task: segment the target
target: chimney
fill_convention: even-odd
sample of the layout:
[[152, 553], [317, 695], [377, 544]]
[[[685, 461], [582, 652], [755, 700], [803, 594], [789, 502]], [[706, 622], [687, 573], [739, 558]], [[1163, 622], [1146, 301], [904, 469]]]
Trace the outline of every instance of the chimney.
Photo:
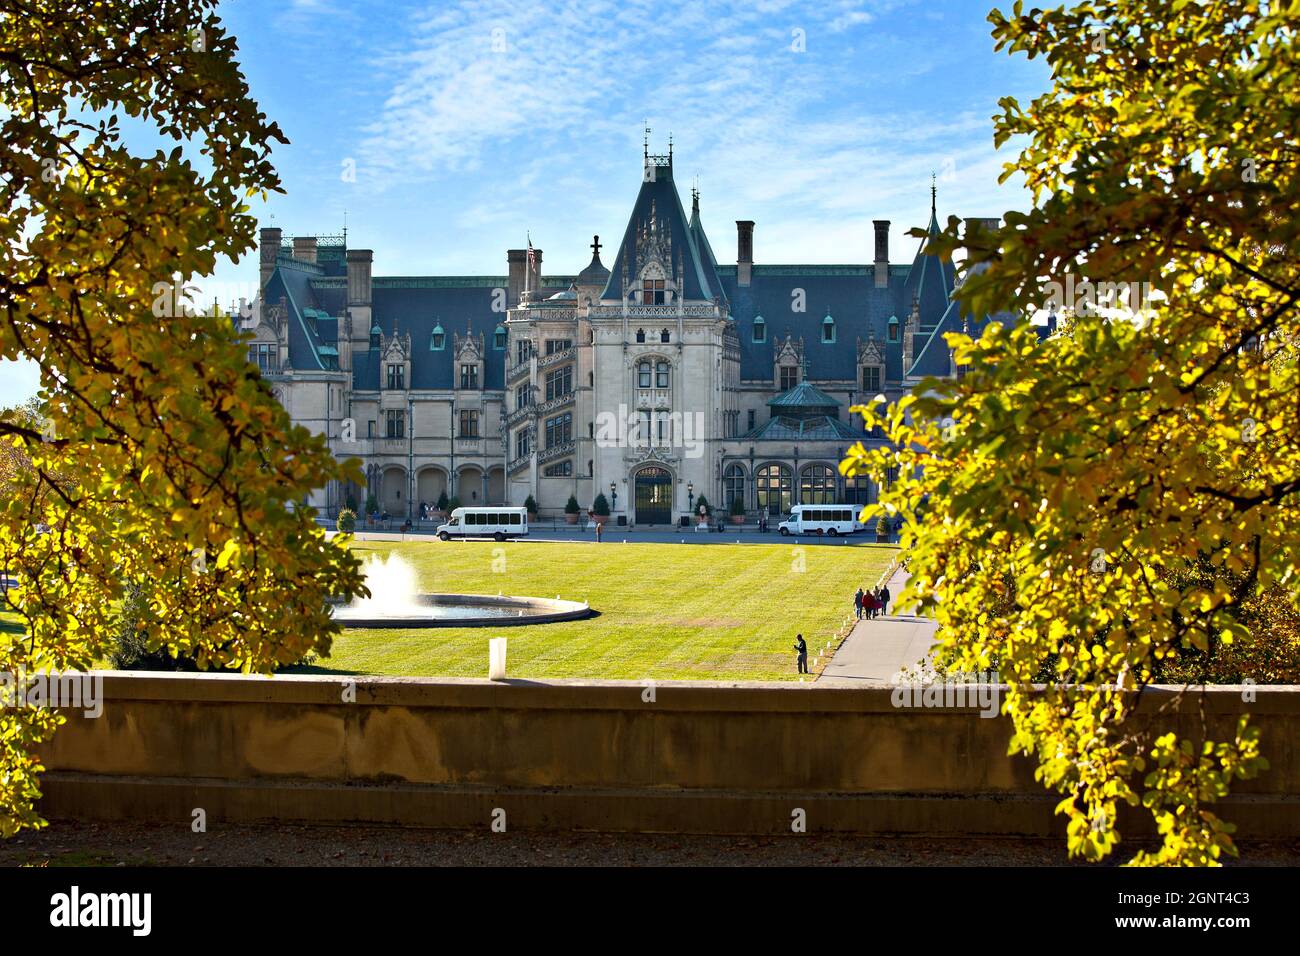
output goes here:
[[317, 239], [313, 237], [293, 237], [293, 256], [295, 260], [316, 264], [317, 256]]
[[753, 237], [754, 221], [736, 221], [737, 231], [737, 275], [738, 285], [746, 287], [751, 284], [751, 280], [753, 260]]
[[282, 233], [281, 228], [267, 227], [260, 230], [259, 252], [260, 256], [260, 287], [264, 287], [274, 271], [280, 248]]
[[890, 220], [873, 220], [875, 240], [874, 260], [873, 265], [876, 288], [887, 288], [889, 283], [889, 234]]
[[512, 249], [507, 251], [508, 272], [507, 289], [507, 306], [512, 307], [518, 304], [524, 287], [524, 276], [527, 253], [526, 249]]
[[346, 254], [347, 276], [347, 302], [349, 306], [370, 307], [372, 303], [372, 273], [373, 251], [366, 249], [347, 249]]

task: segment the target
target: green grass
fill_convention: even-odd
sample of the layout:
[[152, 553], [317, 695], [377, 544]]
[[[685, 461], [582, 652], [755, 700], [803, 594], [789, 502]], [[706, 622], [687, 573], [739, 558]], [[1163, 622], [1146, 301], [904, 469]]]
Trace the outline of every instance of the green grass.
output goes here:
[[[812, 655], [844, 625], [856, 587], [873, 585], [894, 556], [895, 548], [865, 544], [820, 546], [791, 544], [636, 544], [580, 542], [356, 542], [358, 555], [399, 553], [417, 569], [421, 591], [540, 596], [589, 601], [600, 616], [580, 621], [507, 628], [457, 628], [344, 631], [334, 642], [330, 655], [299, 671], [389, 675], [486, 677], [489, 637], [508, 636], [508, 673], [516, 678], [553, 678], [743, 680], [797, 680], [791, 646], [797, 633], [804, 633]], [[494, 557], [504, 555], [504, 570], [493, 571]]]

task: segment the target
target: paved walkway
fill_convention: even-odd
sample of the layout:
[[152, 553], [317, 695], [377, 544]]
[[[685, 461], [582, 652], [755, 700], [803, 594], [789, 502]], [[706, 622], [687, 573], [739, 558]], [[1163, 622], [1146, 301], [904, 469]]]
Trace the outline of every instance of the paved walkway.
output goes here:
[[[929, 652], [935, 642], [936, 622], [932, 619], [913, 616], [894, 606], [887, 615], [857, 622], [849, 636], [835, 653], [815, 683], [819, 686], [858, 686], [893, 682], [899, 672], [920, 662]], [[887, 584], [892, 595], [900, 594], [907, 581], [908, 573], [900, 567]]]

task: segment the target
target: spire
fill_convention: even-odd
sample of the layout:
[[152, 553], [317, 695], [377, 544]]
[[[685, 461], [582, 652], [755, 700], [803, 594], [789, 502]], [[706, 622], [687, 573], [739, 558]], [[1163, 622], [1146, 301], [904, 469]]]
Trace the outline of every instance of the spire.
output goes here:
[[937, 197], [936, 174], [932, 171], [932, 181], [931, 188], [932, 200], [931, 207], [932, 221], [936, 221]]

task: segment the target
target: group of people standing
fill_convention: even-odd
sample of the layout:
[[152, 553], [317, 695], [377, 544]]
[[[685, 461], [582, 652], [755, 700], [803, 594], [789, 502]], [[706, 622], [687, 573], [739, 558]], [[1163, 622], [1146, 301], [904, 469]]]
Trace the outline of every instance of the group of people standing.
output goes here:
[[861, 587], [857, 592], [854, 600], [855, 614], [858, 620], [865, 618], [872, 619], [883, 613], [887, 613], [890, 595], [887, 585], [882, 585], [865, 592]]

